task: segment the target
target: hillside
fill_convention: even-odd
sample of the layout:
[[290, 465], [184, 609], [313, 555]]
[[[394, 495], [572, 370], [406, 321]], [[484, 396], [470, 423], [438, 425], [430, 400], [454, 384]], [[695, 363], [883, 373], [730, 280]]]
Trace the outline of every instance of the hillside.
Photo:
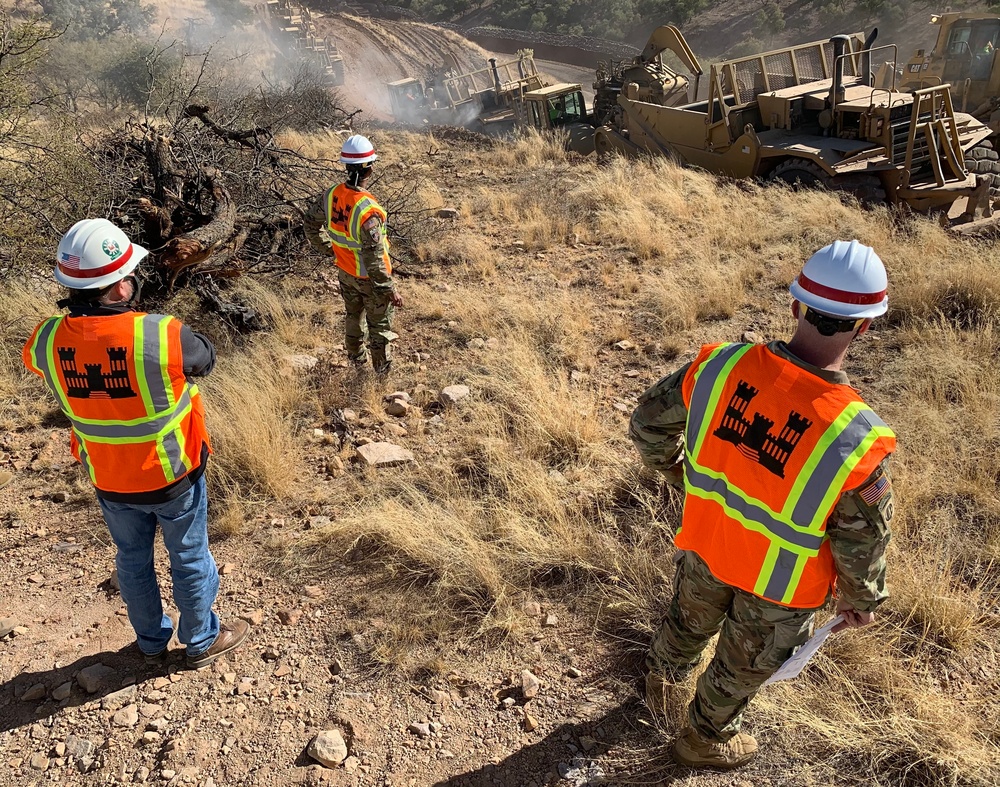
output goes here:
[[[272, 317], [276, 330], [243, 347], [180, 298], [165, 304], [220, 342], [222, 366], [203, 386], [218, 453], [211, 476], [218, 559], [225, 566], [221, 613], [255, 620], [252, 642], [214, 671], [160, 677], [135, 665], [120, 600], [108, 582], [113, 556], [85, 480], [66, 458], [66, 433], [37, 383], [16, 369], [16, 351], [35, 319], [51, 311], [51, 290], [42, 282], [9, 282], [0, 317], [5, 328], [3, 460], [17, 476], [1, 493], [4, 612], [25, 628], [1, 643], [3, 743], [8, 784], [34, 784], [36, 754], [63, 784], [87, 783], [60, 753], [70, 734], [98, 745], [97, 773], [222, 784], [586, 784], [599, 771], [612, 783], [682, 778], [685, 785], [991, 785], [998, 775], [998, 589], [994, 567], [1000, 545], [992, 456], [998, 444], [996, 347], [997, 251], [950, 239], [933, 224], [862, 212], [827, 196], [728, 185], [664, 162], [596, 168], [536, 139], [500, 147], [469, 137], [430, 137], [375, 131], [385, 166], [419, 181], [425, 205], [458, 207], [458, 221], [431, 220], [429, 235], [401, 267], [408, 307], [400, 313], [400, 364], [389, 382], [357, 376], [342, 360], [339, 302], [327, 270], [251, 285], [246, 294]], [[804, 679], [764, 691], [748, 719], [768, 753], [734, 778], [679, 770], [661, 755], [674, 729], [656, 730], [632, 689], [640, 652], [667, 599], [678, 501], [640, 468], [625, 436], [626, 417], [644, 387], [692, 356], [701, 342], [787, 335], [787, 282], [809, 251], [836, 237], [857, 237], [876, 246], [891, 268], [892, 312], [853, 354], [848, 372], [902, 439], [894, 477], [900, 500], [890, 561], [892, 596], [873, 629], [838, 636]], [[317, 771], [301, 753], [316, 731], [336, 725], [351, 731], [352, 771]], [[414, 463], [395, 469], [367, 469], [357, 461], [357, 445], [385, 439], [413, 451]], [[50, 693], [94, 662], [117, 669], [115, 681], [92, 696], [68, 682], [69, 698], [56, 702]], [[437, 393], [452, 383], [469, 386], [469, 400], [442, 409]], [[539, 696], [524, 706], [519, 676], [526, 667], [543, 681]], [[314, 156], [329, 147], [329, 138], [287, 136], [284, 141]], [[388, 416], [384, 396], [399, 389], [411, 398], [405, 416]], [[293, 354], [319, 359], [305, 372], [288, 371]], [[114, 714], [129, 705], [139, 708], [140, 724]], [[409, 726], [437, 724], [428, 738]]]
[[[575, 0], [568, 2], [541, 2], [527, 5], [498, 0], [483, 4], [454, 0], [449, 3], [431, 3], [418, 0], [400, 2], [430, 21], [456, 22], [460, 27], [494, 26], [537, 31], [539, 35], [554, 33], [590, 36], [594, 38], [624, 41], [641, 48], [654, 28], [662, 24], [678, 24], [699, 56], [709, 59], [746, 54], [814, 40], [836, 34], [880, 27], [880, 43], [897, 43], [901, 60], [907, 58], [914, 47], [932, 45], [936, 32], [928, 25], [931, 13], [945, 8], [918, 0], [891, 0], [830, 2], [787, 0], [763, 0], [751, 3], [740, 0], [665, 0], [649, 3], [621, 0], [612, 3]], [[949, 3], [953, 10], [981, 11], [989, 6], [985, 2]]]
[[[1, 58], [0, 149], [0, 629], [0, 785], [92, 784], [518, 787], [661, 784], [688, 787], [993, 787], [1000, 782], [1000, 386], [1000, 252], [995, 243], [956, 238], [927, 218], [859, 206], [828, 193], [724, 180], [661, 160], [598, 162], [566, 153], [560, 141], [531, 135], [499, 141], [459, 129], [406, 130], [348, 115], [337, 97], [309, 82], [264, 84], [256, 61], [143, 47], [110, 52], [103, 42], [57, 40], [44, 60]], [[675, 765], [668, 756], [682, 713], [660, 724], [636, 692], [644, 650], [671, 597], [680, 496], [641, 464], [626, 434], [628, 418], [644, 389], [692, 358], [704, 343], [784, 339], [792, 328], [787, 285], [812, 252], [839, 237], [873, 245], [890, 271], [890, 311], [854, 345], [845, 371], [899, 437], [891, 481], [899, 497], [888, 556], [890, 596], [872, 627], [836, 635], [799, 679], [764, 688], [747, 714], [746, 727], [763, 745], [760, 759], [735, 773], [697, 772]], [[69, 456], [69, 426], [39, 380], [22, 369], [21, 348], [37, 321], [57, 312], [51, 257], [65, 227], [89, 214], [111, 216], [155, 252], [145, 270], [145, 307], [174, 314], [217, 344], [219, 367], [200, 383], [214, 450], [208, 473], [212, 544], [222, 573], [219, 614], [253, 623], [248, 644], [203, 673], [187, 671], [176, 641], [167, 666], [147, 669], [138, 656], [113, 571], [115, 554], [86, 474]], [[407, 304], [397, 313], [397, 363], [387, 380], [353, 369], [343, 351], [343, 306], [333, 265], [304, 241], [300, 209], [341, 174], [333, 159], [349, 124], [371, 137], [380, 155], [373, 191], [389, 206], [395, 269]], [[336, 18], [358, 32], [338, 44], [373, 49], [380, 80], [409, 66], [394, 59], [404, 49], [434, 68], [450, 35], [353, 16]], [[203, 258], [173, 269], [170, 245], [183, 229], [217, 223], [223, 186], [236, 204], [228, 235]], [[317, 733], [337, 729], [350, 755], [338, 767], [321, 767], [306, 752]], [[167, 556], [158, 546], [155, 561], [167, 611], [175, 616]], [[57, 77], [79, 91], [75, 106], [43, 100]], [[162, 215], [139, 210], [151, 198], [176, 205], [166, 243]], [[372, 442], [402, 449], [390, 467], [366, 461]], [[210, 104], [215, 129], [187, 109]]]

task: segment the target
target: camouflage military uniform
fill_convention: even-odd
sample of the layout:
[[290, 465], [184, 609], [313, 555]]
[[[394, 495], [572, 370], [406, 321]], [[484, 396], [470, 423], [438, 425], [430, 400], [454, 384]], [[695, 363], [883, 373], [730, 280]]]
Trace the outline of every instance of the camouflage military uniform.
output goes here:
[[[811, 635], [815, 610], [788, 608], [718, 581], [694, 552], [680, 551], [675, 558], [674, 596], [662, 625], [655, 635], [646, 659], [647, 669], [677, 683], [693, 672], [709, 639], [722, 630], [714, 658], [698, 682], [696, 695], [688, 710], [690, 725], [706, 740], [727, 741], [739, 731], [744, 711], [761, 686]], [[839, 598], [859, 611], [873, 611], [888, 596], [885, 583], [886, 566], [884, 554], [890, 538], [889, 524], [893, 513], [892, 485], [876, 506], [868, 505], [854, 490], [842, 496], [826, 526], [837, 573]], [[690, 365], [685, 366], [644, 392], [630, 422], [630, 436], [646, 465], [664, 473], [673, 485], [683, 488], [680, 464], [687, 413], [680, 388]], [[849, 381], [845, 373], [818, 369], [799, 360], [779, 341], [768, 345], [778, 355], [832, 383], [845, 384]], [[888, 459], [858, 489], [863, 489], [887, 473]]]
[[[345, 328], [345, 345], [350, 359], [356, 363], [364, 363], [367, 358], [366, 344], [370, 349], [372, 364], [377, 371], [387, 368], [392, 359], [392, 321], [394, 310], [391, 300], [394, 290], [393, 279], [384, 266], [383, 256], [385, 249], [382, 223], [378, 216], [372, 216], [362, 226], [361, 239], [363, 264], [368, 275], [368, 279], [356, 278], [338, 267], [340, 290], [346, 307]], [[304, 218], [304, 230], [311, 245], [321, 251], [332, 254], [332, 243], [327, 232], [327, 221], [324, 192], [316, 198]]]

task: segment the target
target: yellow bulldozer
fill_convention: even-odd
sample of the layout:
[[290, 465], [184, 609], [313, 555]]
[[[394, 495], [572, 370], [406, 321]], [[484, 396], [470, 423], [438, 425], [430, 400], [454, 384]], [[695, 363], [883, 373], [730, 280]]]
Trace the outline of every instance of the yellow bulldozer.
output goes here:
[[[598, 67], [595, 80], [594, 125], [618, 125], [621, 121], [621, 108], [616, 101], [626, 85], [633, 85], [634, 97], [642, 101], [667, 106], [680, 106], [697, 100], [703, 70], [696, 56], [678, 29], [670, 24], [654, 29], [641, 53], [630, 60], [601, 62]], [[671, 68], [663, 59], [664, 53], [672, 52], [689, 72], [689, 77]]]
[[282, 54], [292, 60], [308, 63], [316, 68], [325, 87], [343, 86], [345, 79], [343, 60], [335, 43], [328, 37], [319, 39], [312, 11], [292, 0], [268, 0], [254, 7], [258, 16], [258, 22], [275, 43]]
[[932, 50], [918, 49], [907, 63], [900, 78], [900, 90], [909, 91], [950, 83], [953, 101], [960, 112], [967, 112], [988, 125], [993, 133], [992, 140], [981, 145], [971, 151], [968, 162], [970, 170], [991, 178], [991, 192], [995, 198], [1000, 196], [1000, 160], [994, 149], [1000, 132], [1000, 58], [996, 55], [1000, 43], [1000, 15], [987, 13], [947, 12], [932, 15], [931, 24], [939, 27], [936, 42]]
[[852, 193], [865, 203], [905, 204], [915, 210], [973, 220], [979, 206], [989, 216], [989, 179], [970, 172], [965, 155], [990, 136], [990, 129], [969, 114], [954, 111], [949, 84], [924, 87], [912, 93], [874, 86], [872, 59], [895, 58], [895, 46], [874, 48], [875, 30], [867, 40], [859, 33], [719, 62], [710, 67], [707, 99], [672, 108], [640, 100], [636, 85], [627, 83], [617, 101], [623, 113], [620, 125], [599, 127], [594, 138], [598, 154], [660, 154], [713, 172], [739, 178], [753, 177], [803, 186], [820, 186]]
[[491, 57], [486, 67], [466, 73], [451, 72], [442, 78], [423, 82], [414, 78], [401, 79], [386, 85], [394, 119], [398, 122], [417, 124], [423, 123], [465, 126], [491, 135], [502, 136], [518, 128], [530, 127], [542, 133], [557, 132], [565, 135], [568, 148], [583, 155], [593, 152], [593, 128], [580, 83], [547, 84], [537, 70], [531, 50], [520, 50], [512, 60], [501, 62]]

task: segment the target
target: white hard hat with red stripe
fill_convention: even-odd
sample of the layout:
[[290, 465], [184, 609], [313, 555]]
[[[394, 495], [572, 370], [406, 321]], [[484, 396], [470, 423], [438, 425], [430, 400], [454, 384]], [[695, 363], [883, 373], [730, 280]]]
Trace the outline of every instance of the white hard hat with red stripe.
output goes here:
[[373, 144], [364, 136], [356, 134], [349, 137], [343, 144], [340, 159], [341, 164], [368, 164], [374, 162], [377, 158]]
[[801, 272], [790, 286], [792, 296], [806, 306], [818, 312], [834, 317], [846, 319], [862, 319], [878, 317], [886, 312], [888, 307], [887, 276], [883, 262], [872, 248], [854, 240], [849, 242], [837, 241], [816, 252], [805, 264]]
[[146, 249], [131, 242], [122, 230], [106, 219], [86, 219], [78, 222], [64, 235], [58, 246], [54, 276], [59, 283], [71, 289], [99, 289], [113, 284], [129, 275], [148, 254]]

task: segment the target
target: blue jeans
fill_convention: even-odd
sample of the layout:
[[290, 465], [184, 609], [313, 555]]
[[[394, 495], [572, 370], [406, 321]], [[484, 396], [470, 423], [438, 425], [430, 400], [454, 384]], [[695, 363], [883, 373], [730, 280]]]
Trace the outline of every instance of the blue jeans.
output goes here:
[[178, 638], [191, 656], [199, 655], [211, 646], [219, 633], [219, 620], [212, 608], [218, 594], [219, 577], [215, 561], [209, 549], [207, 525], [207, 496], [205, 479], [202, 475], [187, 493], [169, 502], [151, 505], [138, 505], [99, 500], [109, 531], [118, 548], [116, 559], [120, 589], [141, 651], [146, 654], [157, 654], [166, 648], [173, 633], [172, 622], [164, 613], [154, 567], [154, 544], [156, 529], [159, 522], [170, 561], [174, 600], [180, 612]]

